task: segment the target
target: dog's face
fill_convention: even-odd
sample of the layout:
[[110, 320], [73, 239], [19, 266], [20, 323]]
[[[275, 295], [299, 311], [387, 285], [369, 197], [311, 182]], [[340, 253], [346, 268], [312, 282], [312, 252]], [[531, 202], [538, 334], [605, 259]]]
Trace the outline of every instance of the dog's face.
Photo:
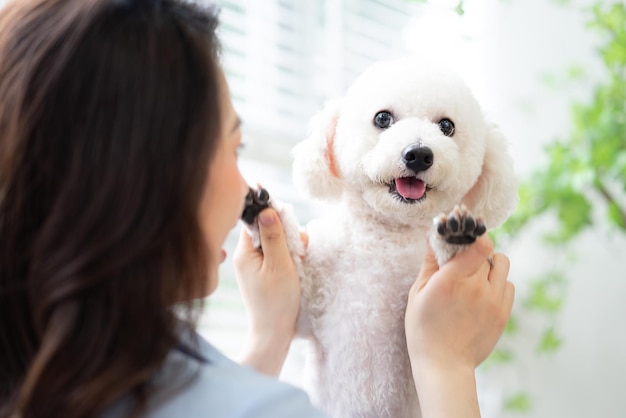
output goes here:
[[[471, 195], [485, 169], [487, 146], [506, 148], [504, 143], [489, 140], [494, 128], [486, 122], [479, 105], [464, 82], [453, 72], [443, 68], [427, 68], [411, 58], [376, 64], [363, 74], [351, 87], [332, 113], [330, 127], [326, 127], [322, 161], [313, 164], [326, 164], [332, 177], [321, 194], [333, 190], [330, 195], [349, 194], [362, 200], [365, 205], [386, 220], [403, 224], [428, 223], [441, 212], [450, 210], [455, 204], [464, 203], [475, 206], [476, 197]], [[496, 164], [501, 176], [513, 179], [512, 168], [498, 167], [511, 162], [505, 158], [502, 164]], [[301, 168], [296, 167], [308, 158], [299, 157], [297, 151], [294, 173], [297, 181]], [[506, 199], [510, 200], [516, 191], [512, 183], [513, 195], [509, 193]], [[507, 203], [507, 212], [515, 205]], [[307, 154], [313, 150], [305, 146]], [[315, 187], [308, 187], [315, 193]]]

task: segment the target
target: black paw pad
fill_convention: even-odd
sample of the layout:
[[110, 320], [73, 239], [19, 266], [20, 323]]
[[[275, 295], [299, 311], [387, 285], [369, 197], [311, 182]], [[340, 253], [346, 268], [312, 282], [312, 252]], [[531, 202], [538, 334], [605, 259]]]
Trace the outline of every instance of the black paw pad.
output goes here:
[[249, 225], [253, 224], [256, 218], [261, 211], [269, 206], [269, 193], [265, 189], [261, 188], [255, 191], [254, 189], [250, 188], [246, 197], [245, 207], [241, 216], [242, 220]]
[[435, 224], [437, 232], [448, 244], [471, 244], [480, 236], [486, 232], [486, 227], [480, 218], [474, 218], [467, 208], [463, 206], [456, 206], [453, 211], [446, 215], [442, 215], [435, 219]]

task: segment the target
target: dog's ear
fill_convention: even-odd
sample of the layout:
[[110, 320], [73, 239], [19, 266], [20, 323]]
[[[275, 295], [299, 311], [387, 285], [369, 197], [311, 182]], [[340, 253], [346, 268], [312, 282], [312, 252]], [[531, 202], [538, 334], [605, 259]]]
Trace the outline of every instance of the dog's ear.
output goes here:
[[463, 199], [463, 203], [477, 216], [481, 217], [488, 228], [495, 228], [505, 221], [515, 208], [518, 200], [516, 176], [513, 167], [513, 161], [508, 149], [507, 140], [495, 124], [488, 124], [485, 154], [481, 173], [476, 183]]
[[312, 118], [310, 126], [309, 136], [295, 147], [293, 151], [294, 160], [293, 167], [293, 177], [295, 184], [312, 198], [321, 199], [336, 199], [340, 197], [343, 189], [340, 171], [335, 158], [334, 149], [335, 135], [337, 122], [340, 115], [343, 99], [336, 99], [327, 103], [322, 111]]

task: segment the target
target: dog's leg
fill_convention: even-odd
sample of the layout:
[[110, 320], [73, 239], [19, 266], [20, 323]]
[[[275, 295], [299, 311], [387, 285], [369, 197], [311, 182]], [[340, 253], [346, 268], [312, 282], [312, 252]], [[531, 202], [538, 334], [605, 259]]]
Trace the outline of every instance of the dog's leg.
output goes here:
[[467, 207], [461, 205], [455, 207], [448, 215], [442, 214], [434, 219], [434, 230], [430, 238], [430, 242], [440, 266], [449, 260], [452, 256], [466, 248], [470, 244], [476, 241], [477, 238], [486, 232], [486, 228], [482, 220], [473, 216]]
[[276, 210], [280, 218], [285, 234], [287, 246], [291, 257], [297, 269], [302, 285], [303, 291], [302, 304], [299, 315], [297, 325], [297, 335], [303, 338], [312, 337], [310, 321], [308, 314], [306, 295], [310, 294], [310, 284], [307, 280], [303, 266], [303, 260], [306, 252], [306, 248], [301, 238], [301, 232], [303, 229], [299, 223], [291, 205], [285, 203], [272, 198], [266, 190], [259, 187], [256, 191], [251, 188], [246, 199], [246, 205], [241, 217], [244, 227], [252, 239], [254, 247], [262, 252], [257, 215], [266, 207], [271, 207]]

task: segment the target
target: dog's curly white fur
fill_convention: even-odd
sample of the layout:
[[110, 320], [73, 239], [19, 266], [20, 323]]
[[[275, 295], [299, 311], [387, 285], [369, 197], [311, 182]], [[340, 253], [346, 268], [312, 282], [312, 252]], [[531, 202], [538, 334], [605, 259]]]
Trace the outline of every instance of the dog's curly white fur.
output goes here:
[[[308, 366], [310, 391], [314, 401], [332, 417], [420, 417], [419, 408], [405, 343], [404, 320], [408, 292], [419, 271], [434, 217], [462, 203], [489, 228], [498, 227], [514, 209], [517, 199], [515, 178], [505, 139], [496, 126], [488, 121], [467, 85], [453, 72], [445, 68], [430, 66], [413, 58], [377, 63], [358, 78], [343, 98], [332, 102], [312, 121], [310, 136], [295, 147], [293, 173], [296, 184], [311, 197], [331, 202], [337, 205], [328, 216], [312, 220], [307, 226], [309, 241], [306, 257], [299, 266], [302, 283], [302, 304], [298, 325], [299, 335], [310, 339], [312, 348]], [[404, 152], [410, 145], [431, 151], [432, 157], [425, 168], [416, 171], [408, 168]], [[463, 247], [449, 244], [431, 234], [431, 242], [441, 264]], [[375, 116], [382, 111], [389, 112], [393, 122], [384, 128], [375, 125]], [[439, 124], [443, 118], [454, 123], [454, 133], [447, 137]], [[399, 189], [401, 178], [414, 178], [415, 184]], [[286, 229], [298, 229], [291, 220], [285, 223]], [[418, 191], [406, 193], [417, 184]]]

